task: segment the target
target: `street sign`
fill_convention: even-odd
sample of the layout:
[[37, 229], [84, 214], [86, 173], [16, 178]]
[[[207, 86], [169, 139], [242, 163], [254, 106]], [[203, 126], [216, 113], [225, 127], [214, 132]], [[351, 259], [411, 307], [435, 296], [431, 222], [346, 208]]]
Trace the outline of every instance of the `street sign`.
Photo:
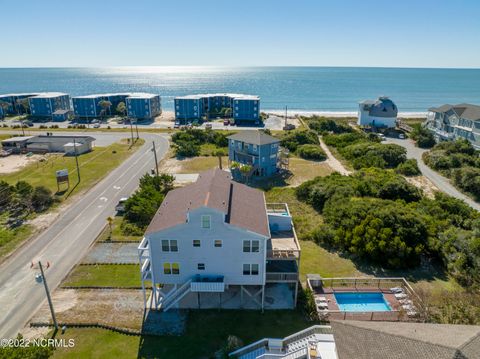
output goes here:
[[60, 184], [63, 183], [67, 183], [69, 188], [69, 180], [68, 169], [64, 169], [60, 170], [57, 170], [56, 173], [57, 187], [59, 192]]

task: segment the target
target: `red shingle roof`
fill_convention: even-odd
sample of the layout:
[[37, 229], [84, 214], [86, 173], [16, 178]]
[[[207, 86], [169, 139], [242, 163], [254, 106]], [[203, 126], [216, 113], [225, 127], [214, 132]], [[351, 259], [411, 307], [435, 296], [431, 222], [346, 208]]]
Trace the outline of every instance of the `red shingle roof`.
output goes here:
[[188, 212], [203, 206], [223, 212], [226, 216], [226, 223], [269, 237], [270, 235], [263, 192], [233, 181], [229, 172], [218, 169], [201, 172], [196, 182], [185, 187], [176, 189], [169, 192], [146, 230], [147, 234], [157, 232], [186, 222]]

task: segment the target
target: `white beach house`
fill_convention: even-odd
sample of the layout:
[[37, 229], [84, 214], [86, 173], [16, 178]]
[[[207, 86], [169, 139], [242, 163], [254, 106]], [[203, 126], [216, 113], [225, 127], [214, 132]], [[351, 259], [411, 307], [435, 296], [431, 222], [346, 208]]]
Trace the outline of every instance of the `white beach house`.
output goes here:
[[398, 111], [398, 109], [394, 102], [384, 95], [375, 100], [365, 100], [359, 103], [358, 118], [358, 125], [362, 126], [383, 127], [392, 128], [396, 126]]
[[[145, 304], [148, 308], [166, 310], [173, 308], [220, 308], [278, 309], [293, 308], [296, 304], [300, 250], [287, 204], [266, 204], [263, 192], [233, 181], [229, 172], [217, 169], [201, 173], [195, 183], [169, 192], [147, 229], [144, 238], [138, 247]], [[152, 294], [147, 301], [145, 284], [148, 280], [152, 285]]]

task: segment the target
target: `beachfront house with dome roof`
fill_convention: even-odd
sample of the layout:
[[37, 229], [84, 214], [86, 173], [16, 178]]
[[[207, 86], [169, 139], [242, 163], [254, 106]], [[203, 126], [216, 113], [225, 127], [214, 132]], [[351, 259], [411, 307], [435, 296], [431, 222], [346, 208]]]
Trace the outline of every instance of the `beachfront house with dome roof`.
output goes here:
[[381, 96], [376, 100], [365, 100], [359, 103], [358, 118], [357, 125], [362, 126], [383, 127], [392, 128], [396, 126], [398, 112], [398, 108], [392, 100], [385, 96]]

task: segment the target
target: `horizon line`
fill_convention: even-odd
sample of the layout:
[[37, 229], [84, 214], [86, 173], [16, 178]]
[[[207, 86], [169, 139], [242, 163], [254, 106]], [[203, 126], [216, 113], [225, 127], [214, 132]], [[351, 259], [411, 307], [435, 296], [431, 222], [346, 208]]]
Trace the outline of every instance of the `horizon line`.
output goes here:
[[443, 69], [448, 70], [480, 70], [480, 67], [439, 67], [417, 66], [354, 66], [350, 65], [346, 66], [338, 65], [100, 65], [102, 66], [97, 65], [93, 66], [0, 66], [0, 69], [78, 69], [101, 68], [179, 68], [354, 68], [387, 69], [435, 69], [439, 70]]

